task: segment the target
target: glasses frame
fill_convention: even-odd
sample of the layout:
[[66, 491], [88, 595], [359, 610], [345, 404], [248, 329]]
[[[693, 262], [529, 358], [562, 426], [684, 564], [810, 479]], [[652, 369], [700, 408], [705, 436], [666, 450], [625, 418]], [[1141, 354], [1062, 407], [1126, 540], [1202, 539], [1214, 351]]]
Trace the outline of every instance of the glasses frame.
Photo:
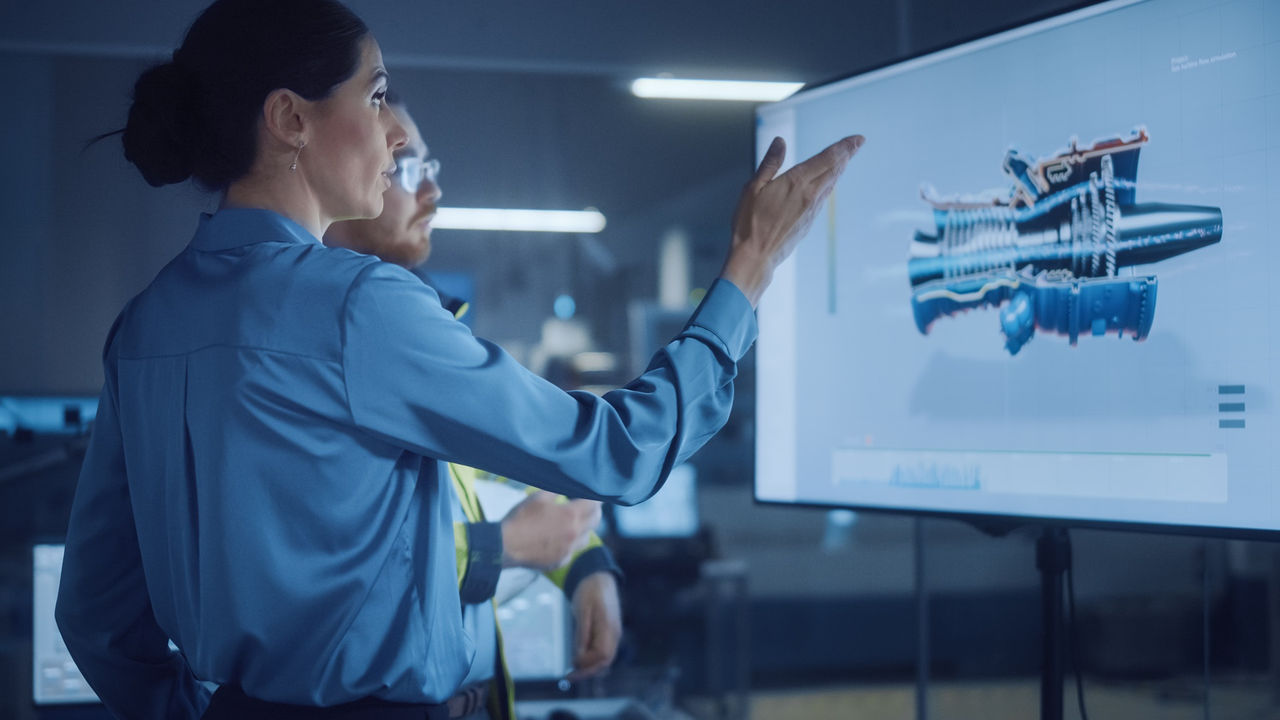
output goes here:
[[416, 194], [420, 188], [424, 180], [436, 185], [442, 164], [435, 158], [422, 159], [415, 156], [404, 156], [396, 160], [396, 169], [393, 176], [404, 191], [410, 194]]

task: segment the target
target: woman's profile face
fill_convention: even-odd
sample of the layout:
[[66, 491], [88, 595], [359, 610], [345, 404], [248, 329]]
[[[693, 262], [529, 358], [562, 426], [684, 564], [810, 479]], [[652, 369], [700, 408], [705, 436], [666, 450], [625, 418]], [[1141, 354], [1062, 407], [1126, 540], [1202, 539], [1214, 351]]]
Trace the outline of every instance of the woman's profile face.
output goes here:
[[[436, 204], [442, 195], [440, 187], [434, 180], [422, 177], [415, 192], [408, 192], [402, 184], [403, 179], [398, 174], [391, 187], [384, 195], [384, 209], [376, 219], [339, 222], [330, 227], [325, 238], [326, 244], [350, 248], [408, 268], [412, 268], [426, 262], [431, 250], [431, 221], [436, 211]], [[428, 149], [411, 117], [398, 107], [394, 112], [407, 133], [409, 142], [395, 152], [397, 162], [416, 161], [415, 170], [428, 158]]]
[[298, 170], [305, 173], [306, 182], [318, 199], [322, 213], [332, 220], [377, 217], [383, 210], [383, 194], [390, 186], [390, 175], [395, 171], [394, 152], [407, 142], [407, 134], [384, 99], [388, 81], [379, 46], [370, 34], [361, 41], [360, 62], [354, 74], [335, 88], [329, 96], [315, 104], [303, 149], [298, 160]]

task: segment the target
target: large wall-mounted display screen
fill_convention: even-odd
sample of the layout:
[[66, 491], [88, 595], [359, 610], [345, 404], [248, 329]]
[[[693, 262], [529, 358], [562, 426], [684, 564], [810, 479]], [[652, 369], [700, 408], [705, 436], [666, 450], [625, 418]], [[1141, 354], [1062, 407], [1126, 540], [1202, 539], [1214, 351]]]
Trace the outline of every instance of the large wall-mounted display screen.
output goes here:
[[1148, 0], [1104, 3], [812, 89], [758, 110], [757, 155], [778, 135], [787, 140], [790, 162], [855, 131], [868, 138], [795, 256], [779, 269], [759, 308], [756, 497], [765, 501], [952, 514], [1179, 527], [1223, 532], [1280, 531], [1280, 280], [1280, 237], [1280, 3], [1261, 0]]

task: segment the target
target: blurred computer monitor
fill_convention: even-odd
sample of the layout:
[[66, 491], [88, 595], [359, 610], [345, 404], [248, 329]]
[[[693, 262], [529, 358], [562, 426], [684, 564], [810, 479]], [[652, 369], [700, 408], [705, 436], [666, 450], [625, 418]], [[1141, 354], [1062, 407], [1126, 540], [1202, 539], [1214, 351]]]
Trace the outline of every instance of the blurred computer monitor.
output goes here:
[[503, 647], [509, 673], [515, 682], [561, 680], [572, 668], [572, 626], [568, 602], [562, 590], [543, 575], [539, 575], [532, 583], [497, 608], [497, 616], [503, 638]]
[[[507, 568], [502, 571], [495, 593], [498, 620], [503, 636], [503, 645], [509, 673], [514, 681], [544, 681], [562, 679], [572, 668], [572, 630], [569, 606], [563, 591], [542, 574], [525, 568]], [[500, 520], [527, 496], [522, 486], [516, 483], [480, 479], [474, 482], [472, 487], [487, 519]]]
[[12, 435], [22, 431], [51, 435], [76, 435], [85, 432], [96, 416], [98, 401], [97, 397], [51, 396], [7, 396], [0, 396], [0, 432]]
[[632, 539], [651, 538], [682, 538], [694, 536], [700, 527], [696, 493], [696, 470], [692, 465], [683, 464], [673, 468], [665, 484], [652, 498], [636, 506], [626, 507], [619, 506], [614, 509], [614, 523], [616, 532], [620, 537]]
[[63, 544], [38, 544], [33, 547], [33, 699], [36, 705], [97, 702], [98, 698], [85, 680], [68, 652], [55, 622], [54, 611], [59, 587], [64, 548]]

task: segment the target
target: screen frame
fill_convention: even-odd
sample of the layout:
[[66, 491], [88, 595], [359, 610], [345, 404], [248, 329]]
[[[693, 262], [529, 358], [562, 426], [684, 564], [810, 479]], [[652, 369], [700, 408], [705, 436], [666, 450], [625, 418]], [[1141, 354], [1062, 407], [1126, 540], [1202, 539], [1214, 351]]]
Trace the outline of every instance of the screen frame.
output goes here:
[[[1193, 525], [1087, 518], [951, 511], [912, 507], [762, 498], [760, 492], [758, 455], [753, 451], [752, 493], [754, 505], [783, 506], [819, 510], [843, 509], [885, 515], [963, 521], [990, 535], [1002, 536], [1022, 527], [1075, 528], [1273, 542], [1280, 542], [1280, 528], [1268, 529], [1213, 525]], [[834, 86], [855, 79], [870, 79], [887, 71], [898, 72], [916, 64], [941, 61], [946, 54], [971, 52], [981, 45], [1006, 42], [1021, 34], [1035, 32], [1037, 24], [1066, 24], [1153, 0], [1088, 0], [1068, 5], [1062, 9], [1037, 15], [1026, 20], [1013, 23], [868, 66], [805, 87], [784, 100], [758, 106], [754, 112], [757, 128], [765, 123], [765, 114], [778, 112], [830, 90]], [[761, 384], [765, 379], [758, 373], [756, 383]], [[756, 449], [762, 440], [756, 432]], [[759, 160], [753, 155], [753, 166]]]

